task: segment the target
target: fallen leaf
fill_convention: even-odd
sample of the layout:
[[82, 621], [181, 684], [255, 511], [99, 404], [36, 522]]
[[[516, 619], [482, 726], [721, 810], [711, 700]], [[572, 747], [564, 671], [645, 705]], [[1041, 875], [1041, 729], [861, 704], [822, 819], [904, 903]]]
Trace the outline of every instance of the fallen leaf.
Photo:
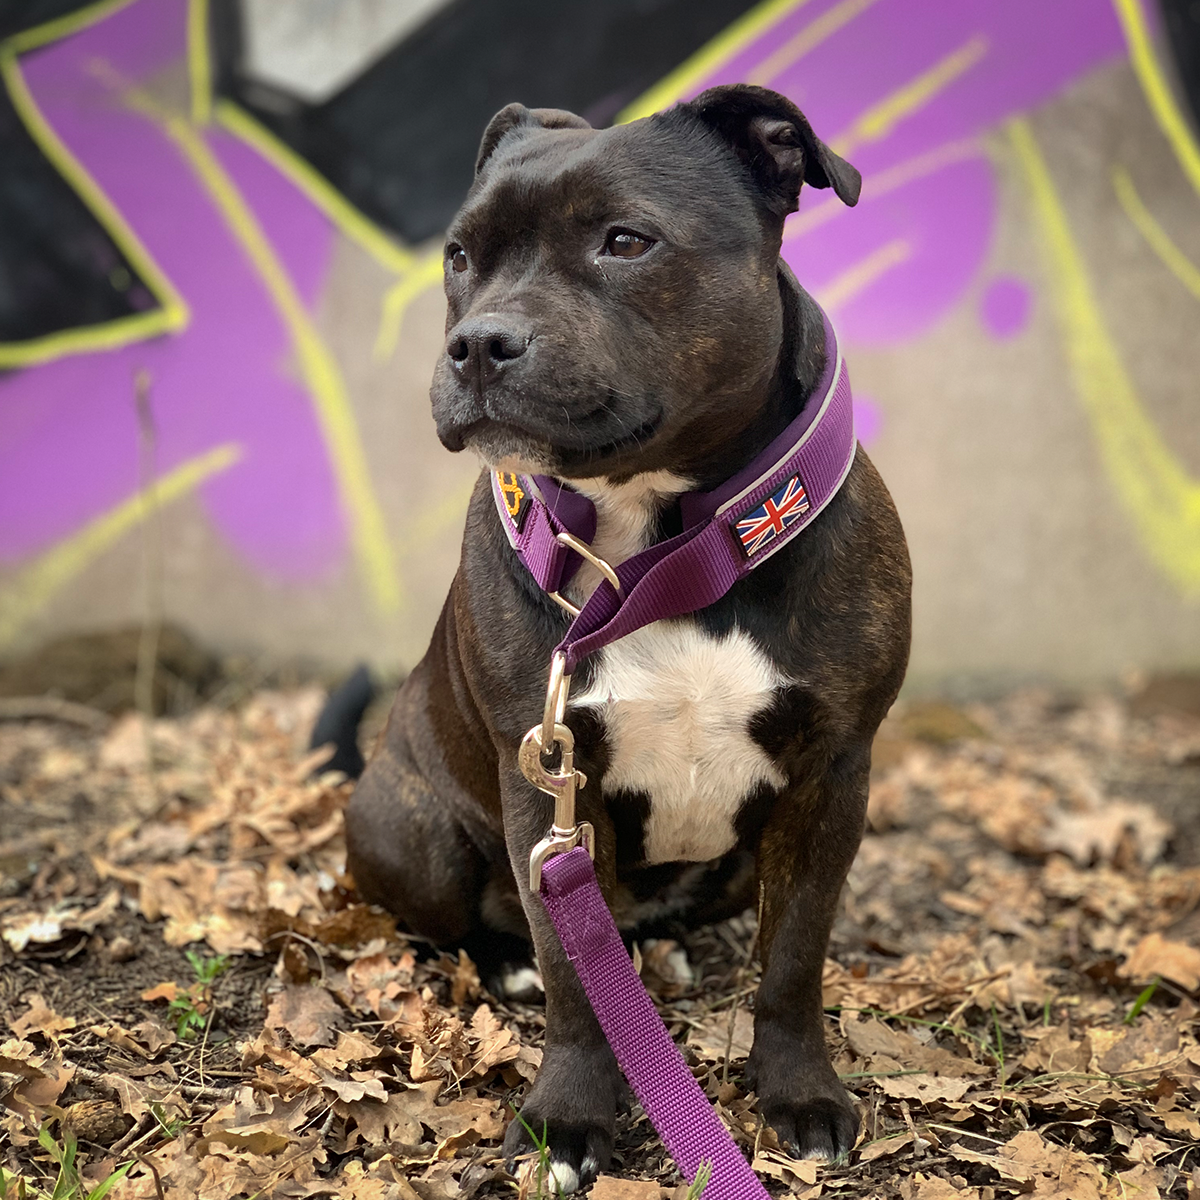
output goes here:
[[928, 1176], [918, 1174], [910, 1180], [905, 1180], [901, 1187], [900, 1194], [903, 1200], [980, 1200], [981, 1193], [979, 1189], [967, 1186], [957, 1187], [948, 1180], [937, 1176]]
[[893, 1155], [912, 1144], [914, 1139], [912, 1133], [904, 1133], [870, 1142], [861, 1147], [858, 1152], [860, 1162], [865, 1163], [881, 1158]]
[[342, 1023], [344, 1012], [340, 1005], [325, 988], [314, 985], [289, 985], [273, 998], [267, 1013], [265, 1025], [269, 1029], [285, 1029], [295, 1044], [301, 1046], [332, 1046], [336, 1039], [337, 1026]]
[[1025, 1036], [1032, 1044], [1023, 1054], [1020, 1060], [1021, 1065], [1032, 1071], [1043, 1073], [1086, 1072], [1092, 1055], [1092, 1045], [1088, 1039], [1074, 1040], [1066, 1024], [1048, 1028], [1032, 1028], [1026, 1031]]
[[163, 1100], [162, 1093], [153, 1086], [124, 1075], [110, 1072], [102, 1076], [102, 1083], [116, 1093], [122, 1111], [139, 1121], [149, 1110], [151, 1104]]
[[1035, 1130], [1027, 1130], [1018, 1134], [998, 1150], [1000, 1155], [1034, 1172], [1032, 1195], [1040, 1200], [1103, 1200], [1104, 1176], [1099, 1166], [1086, 1155], [1073, 1149], [1048, 1142]]
[[177, 999], [181, 990], [177, 983], [169, 981], [155, 986], [144, 991], [140, 994], [140, 998], [145, 1002], [165, 1001], [169, 1003]]
[[32, 1033], [42, 1035], [56, 1042], [60, 1034], [75, 1028], [76, 1019], [63, 1016], [47, 1005], [42, 995], [36, 992], [25, 993], [21, 1000], [30, 1006], [26, 1012], [11, 1023], [12, 1032], [19, 1038], [23, 1038]]
[[701, 1056], [722, 1063], [728, 1048], [732, 1059], [745, 1058], [750, 1052], [753, 1042], [753, 1013], [743, 1007], [737, 1009], [733, 1022], [733, 1041], [730, 1047], [730, 1014], [726, 1010], [710, 1015], [688, 1033], [688, 1044], [695, 1048]]
[[926, 1073], [912, 1075], [879, 1079], [879, 1086], [884, 1093], [893, 1098], [914, 1100], [925, 1105], [934, 1101], [959, 1101], [972, 1086], [970, 1080], [959, 1078], [938, 1078]]
[[1171, 980], [1187, 990], [1193, 991], [1200, 987], [1200, 950], [1183, 942], [1167, 940], [1161, 933], [1155, 932], [1141, 938], [1118, 971], [1121, 976], [1143, 984], [1159, 975]]
[[602, 1174], [597, 1177], [590, 1193], [591, 1200], [660, 1200], [662, 1189], [657, 1183], [623, 1178], [615, 1176]]

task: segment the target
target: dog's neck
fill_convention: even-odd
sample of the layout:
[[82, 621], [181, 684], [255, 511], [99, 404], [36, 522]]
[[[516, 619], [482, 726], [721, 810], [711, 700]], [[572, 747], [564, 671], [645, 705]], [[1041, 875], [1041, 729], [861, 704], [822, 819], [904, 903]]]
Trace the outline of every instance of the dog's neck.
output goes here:
[[[687, 476], [664, 470], [640, 473], [618, 482], [602, 477], [563, 480], [592, 501], [596, 508], [597, 524], [591, 550], [614, 568], [654, 542], [663, 510], [687, 490], [710, 491], [762, 452], [800, 412], [820, 381], [825, 364], [824, 321], [820, 308], [793, 280], [780, 276], [784, 336], [779, 361], [763, 395], [752, 407], [752, 416], [743, 429], [721, 445], [719, 454], [689, 471]], [[581, 607], [601, 580], [600, 572], [586, 561], [565, 589], [568, 600]]]
[[[659, 516], [664, 507], [695, 486], [693, 481], [668, 471], [644, 472], [618, 484], [603, 477], [563, 480], [592, 501], [596, 509], [597, 527], [591, 546], [594, 553], [614, 568], [651, 544], [656, 534]], [[597, 569], [585, 561], [565, 590], [568, 598], [580, 608], [603, 578]]]

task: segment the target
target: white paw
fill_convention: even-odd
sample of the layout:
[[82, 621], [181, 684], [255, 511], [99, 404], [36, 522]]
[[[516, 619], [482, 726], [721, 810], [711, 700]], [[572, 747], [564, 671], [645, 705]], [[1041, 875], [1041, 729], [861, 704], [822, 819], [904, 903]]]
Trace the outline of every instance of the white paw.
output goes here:
[[[565, 1196], [578, 1191], [580, 1184], [580, 1175], [569, 1163], [552, 1158], [545, 1168], [545, 1172], [539, 1180], [539, 1175], [543, 1170], [540, 1159], [536, 1156], [522, 1163], [517, 1175], [520, 1194], [548, 1197], [559, 1195]], [[594, 1159], [590, 1159], [592, 1170], [596, 1165]], [[585, 1172], [589, 1163], [586, 1159], [584, 1164]]]
[[530, 965], [520, 968], [507, 970], [501, 977], [500, 984], [505, 998], [518, 1001], [527, 1001], [535, 999], [544, 993], [544, 984], [539, 971]]
[[685, 950], [671, 939], [646, 939], [642, 944], [644, 962], [648, 964], [657, 976], [666, 983], [673, 984], [685, 990], [689, 989], [695, 985], [695, 976]]

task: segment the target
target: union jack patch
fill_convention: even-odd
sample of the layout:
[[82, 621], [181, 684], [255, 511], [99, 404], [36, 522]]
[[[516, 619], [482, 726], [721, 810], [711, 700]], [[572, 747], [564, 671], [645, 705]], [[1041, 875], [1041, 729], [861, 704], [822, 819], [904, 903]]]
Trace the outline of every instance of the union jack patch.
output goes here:
[[498, 486], [506, 508], [516, 527], [518, 533], [521, 532], [525, 517], [530, 506], [530, 499], [520, 477], [516, 473], [496, 472]]
[[736, 523], [736, 532], [747, 557], [751, 557], [770, 543], [788, 527], [797, 521], [810, 507], [806, 493], [798, 475], [794, 475], [770, 497], [757, 507], [745, 513]]

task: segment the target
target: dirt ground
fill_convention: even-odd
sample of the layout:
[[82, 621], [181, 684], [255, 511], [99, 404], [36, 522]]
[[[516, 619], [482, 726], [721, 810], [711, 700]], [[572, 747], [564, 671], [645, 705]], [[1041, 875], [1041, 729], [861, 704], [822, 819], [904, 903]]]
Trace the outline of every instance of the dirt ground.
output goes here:
[[[470, 1200], [515, 1189], [496, 1154], [503, 1130], [539, 1062], [544, 1018], [539, 1006], [502, 1003], [485, 991], [470, 961], [397, 934], [387, 917], [358, 903], [342, 872], [341, 810], [350, 788], [331, 777], [312, 782], [304, 741], [322, 696], [316, 691], [262, 692], [152, 722], [73, 710], [0, 724], [0, 1196], [133, 1198], [348, 1197], [354, 1200]], [[889, 718], [877, 744], [869, 831], [850, 880], [824, 975], [830, 1046], [864, 1118], [860, 1143], [845, 1164], [798, 1163], [782, 1153], [741, 1088], [756, 976], [753, 914], [683, 938], [690, 974], [669, 940], [638, 947], [644, 978], [703, 1086], [775, 1195], [925, 1199], [1028, 1196], [1074, 1200], [1200, 1196], [1200, 867], [1200, 716], [1112, 694], [1073, 699], [1025, 691], [988, 705], [909, 704]], [[682, 1200], [681, 1180], [636, 1103], [620, 1117], [615, 1162], [593, 1191], [598, 1200]]]

